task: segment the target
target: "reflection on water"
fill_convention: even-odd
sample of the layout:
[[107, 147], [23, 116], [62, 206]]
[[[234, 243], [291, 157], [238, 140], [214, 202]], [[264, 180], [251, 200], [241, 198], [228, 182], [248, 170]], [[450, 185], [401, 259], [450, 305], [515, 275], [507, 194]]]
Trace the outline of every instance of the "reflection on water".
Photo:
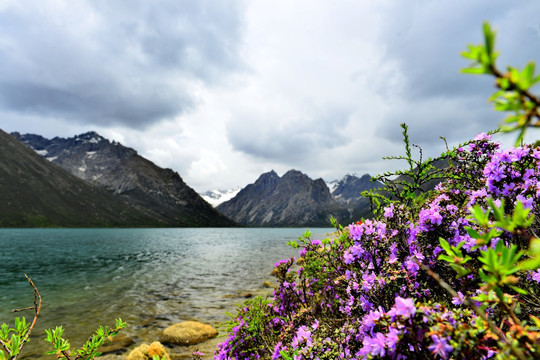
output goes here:
[[[215, 325], [227, 319], [225, 312], [233, 309], [235, 304], [242, 301], [236, 294], [246, 291], [264, 293], [263, 282], [271, 279], [269, 275], [276, 261], [297, 255], [297, 251], [287, 246], [286, 242], [298, 238], [306, 229], [206, 229], [0, 229], [0, 322], [12, 323], [14, 315], [9, 310], [33, 305], [33, 291], [24, 278], [25, 272], [33, 279], [43, 298], [43, 308], [34, 333], [36, 338], [24, 348], [26, 357], [35, 357], [43, 353], [44, 342], [37, 338], [43, 337], [45, 328], [64, 325], [65, 337], [71, 340], [73, 346], [78, 346], [100, 325], [114, 325], [114, 318], [121, 317], [128, 322], [128, 327], [124, 332], [138, 343], [156, 340], [162, 329], [176, 322], [192, 319]], [[332, 229], [309, 229], [315, 234], [314, 238], [324, 237]]]

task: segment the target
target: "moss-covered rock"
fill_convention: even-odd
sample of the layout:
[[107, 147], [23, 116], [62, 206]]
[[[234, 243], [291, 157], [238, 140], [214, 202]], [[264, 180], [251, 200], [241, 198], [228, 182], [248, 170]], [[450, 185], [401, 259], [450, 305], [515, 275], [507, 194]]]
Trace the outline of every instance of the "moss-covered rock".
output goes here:
[[194, 321], [184, 321], [171, 326], [164, 330], [160, 340], [164, 343], [169, 343], [181, 345], [194, 345], [208, 340], [217, 336], [218, 333], [216, 329], [209, 325]]
[[160, 342], [156, 341], [149, 345], [147, 344], [143, 344], [138, 347], [134, 349], [127, 355], [126, 360], [151, 360], [155, 354], [156, 355], [163, 359], [170, 360], [170, 356], [164, 346]]

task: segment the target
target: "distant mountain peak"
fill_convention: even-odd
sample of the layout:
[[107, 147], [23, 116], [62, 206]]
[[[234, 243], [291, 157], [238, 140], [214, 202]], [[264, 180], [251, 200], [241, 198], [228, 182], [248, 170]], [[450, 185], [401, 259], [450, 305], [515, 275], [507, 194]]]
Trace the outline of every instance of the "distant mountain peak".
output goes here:
[[281, 178], [273, 171], [263, 174], [252, 184], [248, 185], [237, 194], [234, 198], [219, 205], [217, 209], [234, 220], [244, 225], [251, 226], [330, 226], [330, 217], [343, 218], [348, 216], [348, 212], [339, 206], [332, 197], [323, 179], [313, 180], [303, 173], [295, 169], [287, 171]]
[[90, 131], [85, 133], [84, 133], [74, 137], [75, 141], [87, 141], [91, 143], [98, 143], [104, 140], [108, 142], [108, 140], [107, 140], [96, 132], [94, 131]]
[[273, 170], [270, 171], [262, 174], [261, 175], [259, 178], [279, 178], [279, 175]]
[[56, 137], [50, 140], [37, 135], [28, 134], [26, 135], [14, 134], [23, 143], [73, 175], [92, 184], [103, 188], [117, 195], [127, 198], [162, 219], [165, 224], [172, 226], [230, 226], [234, 223], [220, 214], [183, 181], [179, 174], [169, 169], [163, 169], [137, 154], [135, 150], [115, 142], [111, 142], [94, 131], [90, 131], [67, 139]]

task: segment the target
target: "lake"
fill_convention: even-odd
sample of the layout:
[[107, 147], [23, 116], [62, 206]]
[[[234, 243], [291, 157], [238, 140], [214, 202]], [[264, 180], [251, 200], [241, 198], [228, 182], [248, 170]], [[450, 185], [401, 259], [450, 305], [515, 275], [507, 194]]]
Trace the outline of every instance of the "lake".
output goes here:
[[[48, 344], [41, 340], [45, 329], [63, 325], [65, 329], [64, 337], [70, 340], [73, 347], [78, 347], [101, 325], [114, 325], [115, 318], [120, 317], [129, 323], [122, 333], [135, 340], [135, 345], [158, 340], [159, 334], [165, 327], [184, 320], [196, 320], [216, 326], [229, 318], [225, 314], [244, 300], [244, 293], [263, 294], [269, 292], [262, 283], [274, 280], [270, 275], [276, 261], [298, 255], [298, 251], [286, 245], [288, 241], [297, 239], [307, 229], [299, 228], [181, 228], [175, 229], [0, 229], [0, 322], [13, 323], [13, 318], [22, 314], [31, 319], [32, 311], [14, 314], [9, 310], [33, 306], [33, 290], [24, 277], [25, 273], [32, 278], [43, 299], [43, 305], [33, 339], [26, 347], [23, 354], [28, 358], [40, 357]], [[333, 230], [329, 229], [310, 229], [314, 239], [322, 239]]]

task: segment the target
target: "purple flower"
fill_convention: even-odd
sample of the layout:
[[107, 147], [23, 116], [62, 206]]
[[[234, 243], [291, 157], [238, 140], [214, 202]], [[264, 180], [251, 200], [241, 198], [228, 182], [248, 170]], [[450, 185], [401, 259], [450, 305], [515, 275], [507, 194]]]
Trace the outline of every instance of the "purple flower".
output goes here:
[[463, 304], [463, 302], [465, 298], [463, 294], [459, 291], [457, 292], [458, 296], [459, 297], [453, 297], [452, 303], [457, 306]]
[[278, 342], [275, 346], [273, 355], [272, 356], [272, 360], [275, 360], [280, 358], [281, 357], [280, 352], [281, 350], [286, 351], [287, 348], [286, 347], [282, 347], [282, 342]]
[[362, 276], [363, 281], [362, 282], [362, 288], [364, 291], [368, 291], [371, 290], [375, 282], [376, 278], [375, 274], [372, 271], [371, 274], [367, 273], [364, 273]]
[[447, 359], [449, 355], [452, 351], [454, 349], [448, 343], [448, 337], [446, 338], [441, 338], [437, 335], [432, 335], [431, 338], [433, 340], [433, 344], [428, 347], [428, 349], [433, 353], [431, 354], [436, 355], [444, 359]]
[[360, 304], [362, 308], [364, 311], [368, 311], [373, 307], [373, 303], [372, 303], [367, 299], [363, 296], [361, 296], [359, 300], [360, 300]]
[[532, 209], [534, 204], [534, 202], [533, 198], [527, 198], [520, 194], [521, 195], [517, 195], [516, 198], [517, 201], [521, 201], [523, 204], [524, 208], [528, 209]]
[[404, 317], [404, 318], [408, 318], [412, 316], [416, 313], [416, 309], [414, 304], [414, 300], [411, 298], [402, 298], [398, 295], [395, 299], [395, 315], [400, 315]]
[[531, 274], [533, 280], [537, 282], [540, 282], [540, 269], [535, 271]]
[[387, 348], [393, 352], [395, 351], [397, 342], [399, 341], [399, 337], [400, 331], [393, 327], [389, 327], [389, 332], [386, 337], [386, 342]]
[[488, 135], [484, 132], [477, 134], [474, 138], [475, 141], [487, 140], [487, 141], [491, 140], [492, 136], [490, 135]]
[[367, 337], [364, 339], [363, 343], [365, 351], [367, 351], [366, 356], [368, 352], [372, 355], [379, 355], [384, 358], [386, 352], [385, 351], [386, 340], [385, 336], [381, 333], [377, 332], [373, 338]]
[[394, 205], [393, 203], [389, 206], [384, 208], [384, 217], [388, 218], [392, 218], [394, 215], [393, 210], [394, 212]]
[[360, 225], [352, 224], [350, 225], [349, 226], [349, 231], [352, 239], [355, 240], [360, 240], [362, 237], [364, 233], [364, 228], [363, 224]]
[[420, 211], [419, 218], [421, 223], [427, 223], [428, 221], [432, 224], [440, 225], [441, 224], [443, 219], [441, 214], [440, 214], [438, 210], [439, 208], [436, 204], [435, 206], [431, 205], [433, 206], [428, 209], [424, 209]]
[[298, 345], [305, 343], [306, 348], [307, 347], [311, 347], [312, 345], [311, 333], [306, 326], [300, 326], [296, 333], [295, 337], [293, 338], [292, 345], [294, 348], [298, 348]]
[[405, 266], [407, 270], [411, 275], [416, 276], [417, 273], [419, 269], [419, 265], [413, 259], [412, 261], [410, 257], [409, 259], [405, 261]]
[[367, 328], [372, 329], [375, 325], [375, 321], [379, 320], [384, 313], [384, 310], [379, 306], [378, 310], [374, 310], [369, 312], [368, 314], [364, 316], [363, 323]]

